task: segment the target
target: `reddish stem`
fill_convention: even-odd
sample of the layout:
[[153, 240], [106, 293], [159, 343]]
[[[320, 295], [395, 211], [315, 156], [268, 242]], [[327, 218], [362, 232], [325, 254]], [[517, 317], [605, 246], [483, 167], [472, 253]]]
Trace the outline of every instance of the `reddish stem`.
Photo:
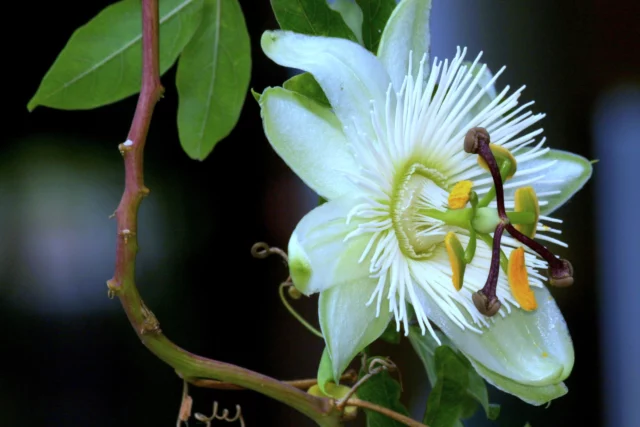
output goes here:
[[175, 369], [182, 377], [191, 382], [197, 378], [216, 379], [254, 390], [283, 402], [305, 414], [322, 426], [331, 427], [340, 426], [340, 415], [331, 400], [315, 397], [283, 382], [237, 366], [205, 358], [188, 352], [177, 346], [162, 334], [158, 321], [142, 300], [135, 284], [135, 263], [138, 246], [137, 241], [137, 219], [140, 202], [150, 191], [144, 186], [143, 167], [143, 152], [154, 108], [163, 93], [159, 69], [159, 21], [158, 0], [142, 0], [142, 53], [143, 59], [142, 86], [127, 142], [118, 145], [124, 158], [125, 176], [125, 190], [115, 214], [117, 223], [118, 237], [116, 245], [116, 260], [114, 277], [107, 282], [110, 296], [118, 296], [131, 324], [141, 340], [155, 355]]

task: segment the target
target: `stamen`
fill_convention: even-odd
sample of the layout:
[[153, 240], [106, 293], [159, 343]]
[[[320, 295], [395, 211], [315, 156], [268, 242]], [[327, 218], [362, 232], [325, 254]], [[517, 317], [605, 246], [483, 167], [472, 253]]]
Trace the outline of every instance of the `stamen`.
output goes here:
[[445, 245], [448, 255], [452, 271], [452, 281], [456, 290], [461, 291], [466, 267], [465, 258], [465, 252], [459, 240], [454, 232], [449, 232], [445, 238]]
[[532, 186], [528, 186], [519, 188], [514, 192], [515, 212], [530, 212], [535, 215], [535, 219], [529, 224], [523, 224], [515, 225], [516, 229], [525, 235], [531, 238], [535, 237], [540, 214], [540, 210], [537, 196]]
[[541, 244], [530, 238], [516, 229], [513, 225], [507, 223], [506, 228], [511, 236], [524, 244], [536, 252], [549, 263], [548, 275], [551, 285], [559, 287], [567, 287], [573, 284], [573, 268], [570, 262], [565, 259], [557, 258], [551, 251]]
[[455, 210], [464, 208], [469, 201], [471, 196], [471, 190], [474, 182], [467, 180], [457, 182], [454, 186], [448, 197], [448, 204], [449, 208]]
[[531, 311], [537, 309], [537, 303], [533, 292], [530, 287], [527, 270], [525, 264], [524, 251], [524, 247], [519, 247], [511, 252], [509, 259], [508, 272], [508, 281], [510, 286], [511, 292], [516, 300], [525, 311]]
[[497, 297], [496, 292], [498, 278], [499, 274], [501, 245], [500, 244], [502, 235], [505, 227], [505, 223], [499, 223], [495, 231], [493, 240], [492, 253], [489, 273], [484, 287], [480, 290], [473, 294], [472, 298], [475, 306], [481, 314], [489, 317], [494, 315], [501, 309], [501, 304]]

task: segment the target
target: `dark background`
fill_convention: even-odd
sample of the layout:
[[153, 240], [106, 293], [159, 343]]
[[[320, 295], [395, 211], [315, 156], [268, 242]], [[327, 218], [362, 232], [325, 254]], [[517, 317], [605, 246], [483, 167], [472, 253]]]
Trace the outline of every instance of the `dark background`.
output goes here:
[[[0, 322], [3, 332], [0, 371], [0, 426], [74, 426], [175, 425], [182, 381], [139, 343], [117, 300], [108, 300], [106, 283], [114, 267], [115, 221], [107, 219], [119, 202], [123, 184], [122, 160], [116, 146], [125, 140], [137, 97], [92, 111], [58, 111], [42, 107], [29, 114], [25, 106], [72, 32], [111, 2], [17, 2], [3, 29], [2, 142], [0, 149]], [[557, 214], [565, 219], [563, 238], [571, 247], [558, 253], [574, 262], [577, 283], [569, 289], [553, 289], [566, 318], [576, 346], [576, 367], [567, 381], [569, 394], [545, 407], [532, 407], [492, 389], [492, 399], [503, 404], [501, 417], [496, 423], [486, 422], [481, 411], [466, 425], [543, 426], [585, 425], [638, 426], [640, 416], [633, 397], [640, 381], [640, 368], [630, 363], [640, 356], [632, 301], [640, 302], [632, 261], [636, 255], [638, 194], [638, 124], [640, 120], [640, 69], [638, 20], [640, 11], [637, 1], [472, 0], [434, 0], [432, 19], [433, 54], [451, 58], [456, 45], [467, 46], [472, 57], [481, 49], [490, 68], [508, 67], [498, 86], [528, 84], [522, 100], [536, 99], [535, 110], [548, 113], [543, 122], [549, 145], [601, 160], [590, 183]], [[176, 127], [175, 68], [162, 77], [167, 93], [156, 109], [146, 150], [145, 171], [150, 194], [140, 211], [138, 286], [149, 307], [156, 313], [167, 336], [190, 351], [285, 379], [314, 377], [323, 343], [291, 319], [278, 300], [277, 285], [288, 274], [278, 259], [256, 260], [249, 255], [252, 243], [263, 240], [284, 248], [296, 223], [318, 200], [273, 152], [263, 134], [257, 104], [249, 94], [239, 124], [204, 163], [191, 160], [180, 149]], [[193, 390], [196, 411], [207, 413], [214, 399], [227, 407], [240, 403], [248, 426], [307, 426], [310, 422], [283, 405], [248, 391]], [[289, 75], [265, 57], [258, 46], [262, 31], [278, 27], [267, 1], [241, 1], [251, 35], [253, 64], [251, 88], [281, 84]], [[421, 413], [428, 391], [423, 370], [406, 341], [398, 348], [379, 346], [380, 354], [390, 354], [401, 367], [405, 384], [404, 400], [416, 415]], [[315, 298], [296, 303], [309, 319], [315, 320]]]

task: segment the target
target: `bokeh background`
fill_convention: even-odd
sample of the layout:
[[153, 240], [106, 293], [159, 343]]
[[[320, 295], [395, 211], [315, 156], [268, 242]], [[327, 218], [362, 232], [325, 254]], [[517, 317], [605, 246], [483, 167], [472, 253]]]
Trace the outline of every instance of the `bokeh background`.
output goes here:
[[[3, 335], [0, 346], [0, 426], [174, 426], [180, 399], [182, 381], [139, 343], [117, 300], [108, 299], [105, 281], [111, 277], [114, 264], [115, 222], [107, 218], [116, 208], [123, 186], [123, 167], [117, 144], [125, 140], [137, 97], [92, 111], [58, 111], [41, 107], [29, 114], [25, 108], [43, 76], [76, 27], [85, 23], [110, 2], [99, 0], [87, 2], [15, 2], [11, 15], [19, 28], [3, 26], [2, 132], [0, 150], [0, 323]], [[542, 124], [550, 145], [598, 160], [592, 180], [558, 214], [565, 219], [563, 239], [571, 246], [558, 252], [574, 262], [577, 283], [571, 288], [553, 290], [569, 324], [576, 350], [575, 368], [567, 383], [570, 393], [547, 407], [531, 407], [492, 389], [491, 399], [504, 405], [498, 422], [488, 422], [480, 411], [466, 426], [559, 426], [570, 425], [630, 427], [640, 426], [640, 334], [640, 281], [637, 276], [640, 199], [640, 54], [640, 4], [634, 1], [478, 0], [434, 0], [432, 19], [433, 55], [450, 58], [458, 45], [468, 47], [472, 57], [481, 50], [491, 69], [508, 66], [498, 86], [527, 84], [524, 99], [536, 99], [535, 110], [548, 113]], [[256, 102], [249, 94], [238, 126], [203, 163], [190, 160], [180, 149], [176, 127], [177, 98], [173, 68], [162, 77], [167, 93], [156, 109], [146, 153], [145, 174], [151, 192], [140, 212], [138, 287], [169, 337], [191, 351], [285, 379], [314, 377], [323, 343], [292, 320], [278, 300], [277, 287], [287, 272], [277, 259], [255, 260], [250, 255], [251, 244], [262, 240], [284, 248], [297, 222], [318, 200], [272, 151], [263, 135]], [[292, 410], [249, 391], [193, 390], [196, 411], [207, 413], [215, 399], [227, 408], [240, 403], [248, 426], [306, 426], [312, 424]], [[258, 91], [287, 79], [287, 71], [270, 62], [258, 48], [261, 32], [277, 27], [267, 0], [241, 0], [252, 39], [253, 67], [251, 86]], [[405, 384], [404, 400], [416, 415], [421, 413], [428, 391], [426, 376], [406, 341], [398, 347], [378, 346], [379, 353], [391, 355], [401, 367]], [[296, 304], [315, 322], [315, 297]]]

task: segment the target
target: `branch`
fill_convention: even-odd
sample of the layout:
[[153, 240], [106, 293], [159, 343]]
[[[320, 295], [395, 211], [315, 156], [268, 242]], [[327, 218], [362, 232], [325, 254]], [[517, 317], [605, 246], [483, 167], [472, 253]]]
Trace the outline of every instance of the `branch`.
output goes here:
[[124, 158], [125, 176], [125, 190], [115, 214], [117, 222], [116, 262], [114, 277], [107, 282], [110, 296], [119, 298], [131, 324], [144, 345], [159, 358], [171, 366], [185, 378], [204, 378], [217, 379], [251, 389], [285, 403], [311, 418], [320, 426], [333, 427], [341, 425], [340, 414], [331, 400], [313, 396], [292, 386], [261, 374], [234, 365], [205, 358], [188, 352], [177, 346], [162, 334], [158, 320], [143, 302], [135, 284], [135, 262], [138, 249], [137, 232], [138, 226], [137, 222], [138, 210], [143, 197], [150, 194], [143, 181], [143, 152], [155, 104], [163, 94], [159, 70], [159, 31], [158, 0], [142, 0], [142, 52], [143, 58], [142, 85], [135, 113], [127, 141], [119, 145], [119, 149]]
[[375, 411], [380, 413], [392, 419], [402, 423], [410, 427], [429, 427], [424, 424], [414, 420], [411, 418], [384, 407], [375, 404], [367, 401], [355, 398], [351, 398], [346, 401], [346, 406], [354, 406], [363, 408]]
[[[198, 387], [222, 390], [243, 390], [246, 388], [233, 384], [209, 379], [190, 378], [186, 379], [189, 383]], [[305, 379], [288, 381], [284, 381], [284, 383], [301, 390], [306, 390], [318, 383], [317, 378], [311, 378], [309, 379]], [[357, 374], [354, 370], [350, 370], [341, 377], [341, 382], [353, 382], [357, 380]]]

